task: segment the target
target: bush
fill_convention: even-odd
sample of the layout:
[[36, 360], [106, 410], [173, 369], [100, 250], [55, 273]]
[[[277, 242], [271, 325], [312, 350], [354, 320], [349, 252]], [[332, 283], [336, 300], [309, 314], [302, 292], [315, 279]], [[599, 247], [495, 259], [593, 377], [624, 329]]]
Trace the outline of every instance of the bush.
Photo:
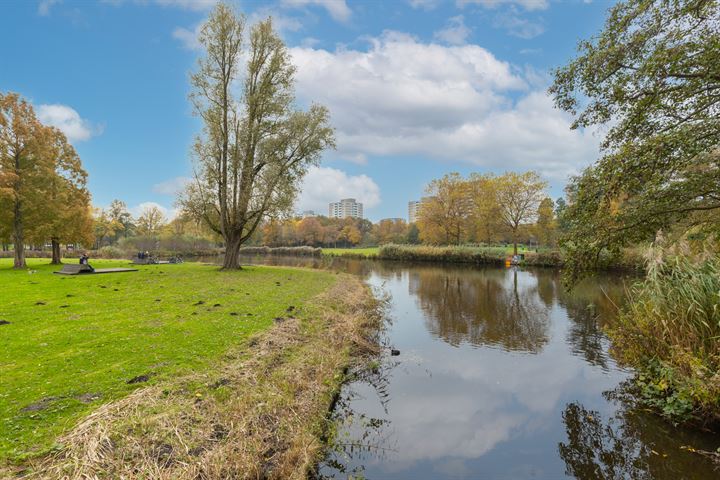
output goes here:
[[687, 256], [681, 255], [649, 265], [646, 280], [634, 286], [630, 293], [630, 301], [610, 330], [614, 351], [620, 362], [634, 367], [637, 371], [636, 381], [643, 402], [676, 421], [700, 421], [704, 423], [717, 423], [720, 419], [720, 259], [716, 257], [698, 262], [691, 261]]
[[381, 246], [376, 257], [385, 260], [416, 261], [420, 262], [427, 261], [431, 261], [449, 263], [494, 264], [500, 265], [504, 263], [507, 256], [504, 248], [498, 247], [483, 247], [449, 246], [445, 247], [425, 246], [414, 246], [389, 244]]
[[273, 248], [265, 246], [261, 246], [259, 247], [243, 247], [239, 250], [241, 255], [272, 255], [295, 256], [309, 256], [318, 257], [322, 254], [322, 249], [308, 246], [288, 247], [277, 247]]

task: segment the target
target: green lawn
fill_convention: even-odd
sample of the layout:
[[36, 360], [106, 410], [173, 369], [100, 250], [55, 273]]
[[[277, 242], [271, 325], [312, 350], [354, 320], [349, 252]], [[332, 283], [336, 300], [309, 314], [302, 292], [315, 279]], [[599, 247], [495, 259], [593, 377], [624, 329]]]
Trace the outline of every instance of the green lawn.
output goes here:
[[[211, 368], [230, 347], [243, 343], [250, 335], [271, 327], [274, 318], [284, 316], [289, 306], [299, 307], [334, 283], [335, 276], [325, 272], [269, 267], [247, 267], [237, 272], [220, 272], [217, 267], [194, 264], [141, 266], [139, 272], [83, 276], [59, 276], [51, 273], [59, 268], [47, 265], [48, 260], [29, 260], [30, 271], [13, 271], [9, 259], [0, 259], [0, 321], [11, 322], [0, 326], [0, 461], [41, 453], [52, 447], [58, 435], [67, 430], [100, 404], [123, 396], [139, 387], [190, 371]], [[126, 266], [126, 261], [93, 261], [98, 268]]]

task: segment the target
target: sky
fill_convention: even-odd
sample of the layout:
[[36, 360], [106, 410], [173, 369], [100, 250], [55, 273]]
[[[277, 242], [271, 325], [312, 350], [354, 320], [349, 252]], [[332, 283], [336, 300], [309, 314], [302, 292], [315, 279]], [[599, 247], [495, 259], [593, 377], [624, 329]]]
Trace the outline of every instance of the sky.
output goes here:
[[[549, 182], [549, 195], [559, 197], [568, 178], [597, 159], [601, 132], [569, 129], [573, 118], [555, 108], [547, 91], [554, 70], [573, 58], [578, 42], [600, 32], [610, 2], [606, 0], [363, 0], [279, 0], [263, 2], [242, 0], [233, 2], [251, 23], [271, 15], [295, 62], [298, 109], [315, 102], [329, 107], [338, 148], [324, 152], [321, 164], [308, 172], [296, 205], [297, 211], [310, 210], [327, 215], [328, 203], [352, 196], [364, 203], [365, 216], [374, 221], [390, 217], [407, 217], [407, 202], [421, 197], [429, 181], [454, 171], [462, 174], [536, 170]], [[62, 129], [76, 148], [89, 175], [89, 185], [95, 207], [106, 207], [114, 198], [124, 201], [136, 215], [149, 205], [157, 205], [171, 218], [175, 213], [175, 196], [192, 174], [191, 143], [202, 127], [188, 103], [189, 76], [202, 52], [198, 47], [197, 32], [215, 0], [0, 0], [0, 92], [17, 92], [33, 103], [39, 118]]]

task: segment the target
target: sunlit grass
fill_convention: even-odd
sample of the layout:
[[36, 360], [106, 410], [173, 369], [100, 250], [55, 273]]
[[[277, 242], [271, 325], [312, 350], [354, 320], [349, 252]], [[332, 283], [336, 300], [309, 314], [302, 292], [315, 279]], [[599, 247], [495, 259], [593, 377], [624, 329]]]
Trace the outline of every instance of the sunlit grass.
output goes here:
[[[298, 308], [334, 283], [336, 277], [324, 272], [272, 267], [247, 267], [237, 272], [220, 272], [217, 267], [194, 264], [141, 266], [139, 272], [85, 276], [61, 276], [51, 273], [59, 267], [47, 265], [48, 260], [30, 259], [28, 271], [13, 271], [10, 259], [0, 259], [0, 321], [10, 322], [0, 327], [0, 460], [44, 451], [53, 445], [55, 438], [100, 404], [123, 396], [148, 382], [127, 383], [133, 378], [147, 376], [150, 383], [187, 372], [209, 369], [230, 348], [246, 341], [248, 337], [267, 328], [291, 306]], [[97, 261], [92, 264], [98, 268], [127, 266], [127, 261]]]

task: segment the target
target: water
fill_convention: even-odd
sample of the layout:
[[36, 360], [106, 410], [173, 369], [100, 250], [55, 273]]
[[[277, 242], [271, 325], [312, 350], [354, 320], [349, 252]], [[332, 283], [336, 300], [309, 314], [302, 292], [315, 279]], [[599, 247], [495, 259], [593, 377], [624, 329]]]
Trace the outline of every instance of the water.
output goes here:
[[384, 355], [376, 371], [362, 374], [344, 388], [335, 414], [340, 426], [337, 443], [320, 467], [321, 478], [416, 479], [507, 479], [544, 478], [615, 479], [720, 479], [720, 473], [709, 459], [680, 448], [687, 445], [711, 451], [720, 446], [719, 436], [675, 428], [653, 415], [633, 407], [621, 385], [631, 374], [617, 365], [608, 351], [610, 345], [601, 327], [613, 318], [622, 301], [625, 281], [621, 276], [606, 276], [584, 282], [570, 294], [564, 292], [557, 271], [412, 265], [363, 261], [265, 257], [246, 261], [338, 269], [362, 276], [370, 285], [391, 295], [387, 343], [401, 352], [399, 356]]

